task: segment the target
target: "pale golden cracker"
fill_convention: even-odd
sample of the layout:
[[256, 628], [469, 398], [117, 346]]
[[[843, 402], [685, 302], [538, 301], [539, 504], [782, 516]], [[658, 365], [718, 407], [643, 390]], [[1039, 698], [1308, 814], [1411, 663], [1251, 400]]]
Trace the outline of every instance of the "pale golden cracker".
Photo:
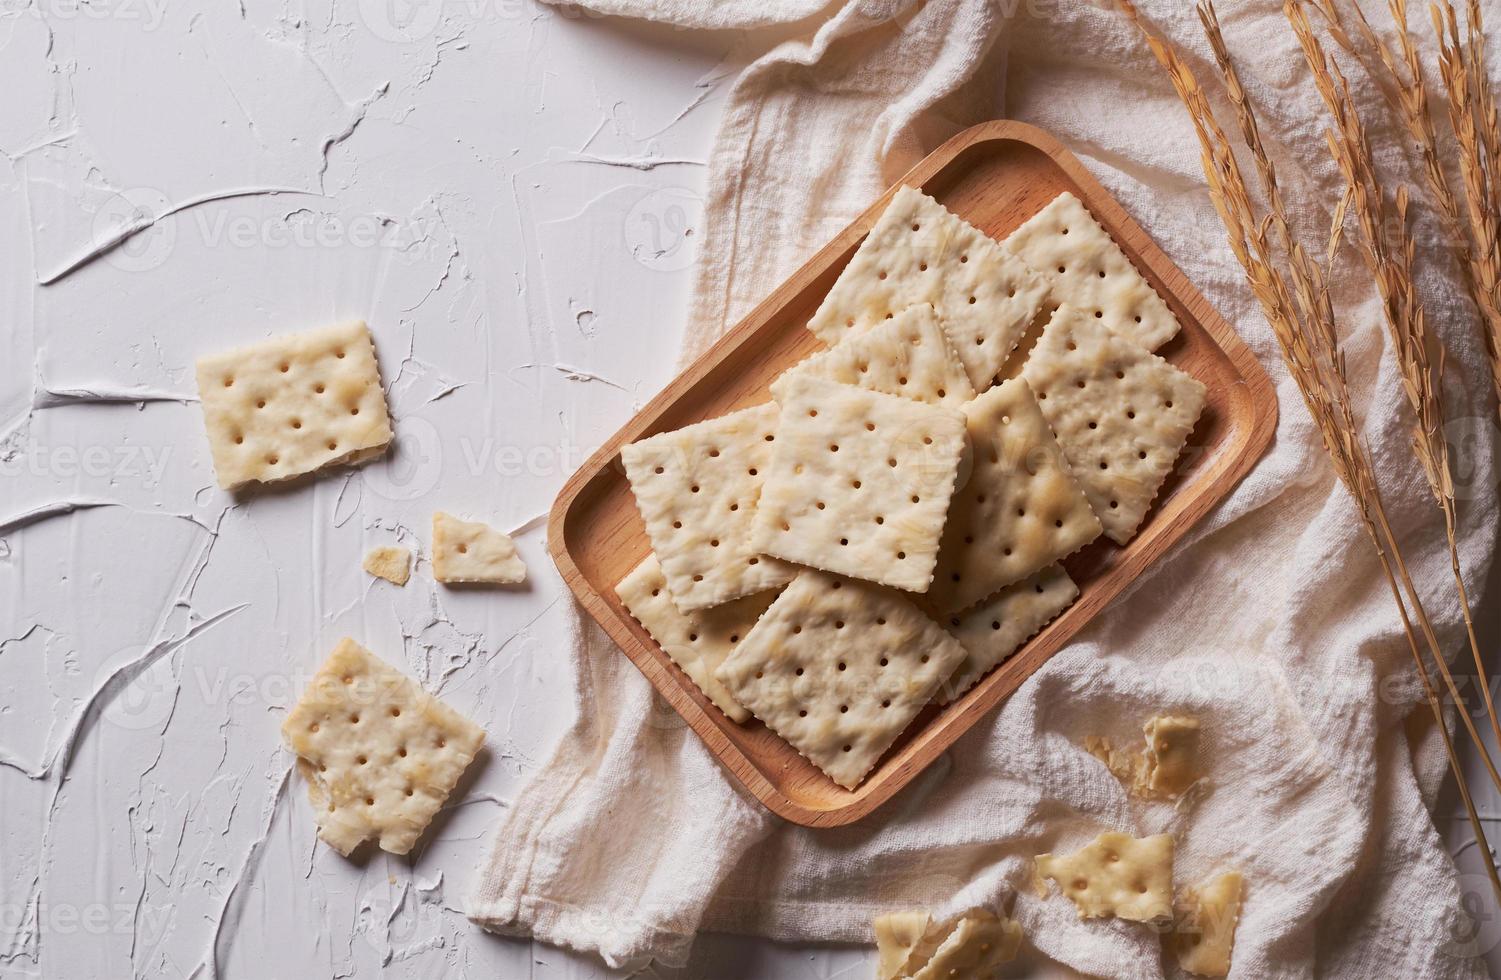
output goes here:
[[647, 438], [622, 448], [621, 456], [634, 497], [676, 605], [685, 612], [709, 607], [785, 584], [797, 572], [789, 564], [764, 556], [751, 542], [751, 528], [774, 443], [778, 414], [776, 403], [767, 403]]
[[831, 348], [851, 333], [863, 333], [887, 317], [916, 304], [932, 304], [975, 389], [983, 390], [1003, 364], [1032, 317], [1041, 309], [1048, 293], [1047, 282], [1024, 262], [1002, 249], [999, 244], [916, 189], [902, 187], [870, 231], [810, 321], [809, 329]]
[[483, 730], [424, 691], [418, 684], [346, 638], [340, 643], [318, 671], [282, 725], [283, 739], [298, 756], [298, 768], [306, 779], [320, 838], [346, 856], [367, 839], [376, 838], [381, 849], [394, 854], [407, 854], [438, 811], [484, 743]]
[[852, 579], [812, 570], [802, 572], [776, 599], [717, 672], [736, 700], [843, 787], [854, 789], [928, 701], [964, 655], [963, 648], [898, 592]]
[[1244, 880], [1239, 872], [1230, 871], [1212, 880], [1183, 888], [1178, 900], [1178, 920], [1172, 939], [1172, 945], [1180, 966], [1189, 973], [1209, 977], [1227, 977], [1231, 967], [1234, 939], [1240, 915]]
[[1070, 305], [1100, 320], [1108, 329], [1148, 350], [1155, 350], [1180, 331], [1179, 323], [1169, 307], [1100, 224], [1074, 195], [1065, 191], [1010, 235], [1002, 245], [1051, 282], [1054, 301]]
[[364, 557], [362, 567], [367, 573], [391, 582], [399, 586], [404, 586], [409, 579], [412, 553], [409, 549], [397, 546], [380, 546], [371, 549]]
[[519, 584], [526, 579], [526, 567], [509, 535], [484, 523], [464, 521], [443, 512], [434, 512], [431, 549], [434, 578], [443, 583]]
[[790, 377], [782, 389], [782, 416], [754, 526], [754, 549], [794, 562], [917, 592], [927, 590], [965, 442], [964, 418], [961, 413], [814, 377]]
[[1136, 922], [1166, 922], [1172, 915], [1173, 837], [1166, 834], [1137, 838], [1114, 831], [1103, 833], [1083, 848], [1069, 855], [1040, 854], [1035, 861], [1039, 878], [1052, 880], [1075, 905], [1081, 919], [1111, 916]]
[[1177, 459], [1205, 404], [1204, 384], [1070, 307], [1058, 308], [1022, 371], [1108, 537], [1123, 545], [1131, 539]]
[[974, 397], [975, 391], [931, 306], [923, 304], [906, 309], [862, 334], [848, 335], [833, 349], [815, 355], [785, 371], [771, 386], [772, 396], [781, 402], [787, 379], [795, 375], [811, 375], [901, 397], [957, 409]]
[[361, 321], [280, 337], [251, 346], [198, 359], [195, 373], [216, 475], [220, 486], [231, 490], [252, 482], [277, 482], [338, 464], [361, 462], [382, 454], [393, 437], [370, 332]]
[[966, 657], [943, 686], [940, 701], [945, 704], [960, 696], [1011, 655], [1074, 602], [1080, 591], [1061, 565], [1052, 565], [1023, 580], [1008, 586], [973, 608], [946, 619], [948, 630], [966, 651]]
[[669, 657], [710, 700], [734, 722], [743, 723], [749, 719], [750, 713], [737, 702], [715, 675], [716, 671], [773, 600], [774, 594], [769, 591], [731, 601], [712, 608], [684, 613], [674, 603], [656, 555], [649, 555], [616, 586], [616, 593], [629, 611], [647, 630]]
[[965, 406], [972, 466], [968, 480], [953, 496], [928, 599], [935, 610], [945, 614], [966, 609], [1005, 587], [1063, 559], [1096, 538], [1103, 528], [1073, 475], [1025, 379], [1016, 378], [994, 387]]

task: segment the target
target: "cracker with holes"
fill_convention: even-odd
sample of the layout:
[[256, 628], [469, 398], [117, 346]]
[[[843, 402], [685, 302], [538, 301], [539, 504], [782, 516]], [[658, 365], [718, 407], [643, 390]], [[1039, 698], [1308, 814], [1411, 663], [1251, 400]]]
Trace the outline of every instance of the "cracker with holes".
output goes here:
[[659, 563], [654, 555], [649, 555], [616, 586], [616, 593], [634, 618], [645, 628], [668, 656], [712, 702], [732, 720], [741, 724], [749, 719], [750, 713], [737, 702], [715, 675], [716, 671], [774, 599], [772, 592], [745, 597], [708, 609], [683, 612], [674, 604]]
[[783, 559], [916, 592], [927, 591], [965, 443], [964, 415], [956, 410], [932, 406], [815, 377], [789, 377], [782, 389], [782, 414], [754, 527], [754, 549]]
[[1179, 964], [1186, 972], [1207, 977], [1223, 977], [1228, 975], [1231, 965], [1234, 940], [1242, 904], [1243, 879], [1240, 873], [1232, 871], [1220, 875], [1213, 880], [1183, 888], [1177, 902], [1177, 920], [1172, 938], [1172, 946]]
[[1179, 332], [1180, 326], [1172, 311], [1100, 224], [1073, 194], [1064, 192], [1015, 231], [1002, 244], [1052, 283], [1054, 297], [1098, 318], [1109, 330], [1149, 350], [1156, 350]]
[[520, 584], [526, 580], [526, 567], [518, 552], [514, 541], [509, 535], [484, 523], [464, 521], [444, 512], [434, 512], [432, 528], [432, 563], [435, 580], [444, 583]]
[[955, 493], [944, 531], [929, 597], [931, 606], [942, 615], [966, 609], [1003, 588], [1057, 562], [1095, 539], [1103, 528], [1068, 465], [1026, 381], [1018, 377], [993, 388], [965, 406], [972, 465], [968, 481]]
[[916, 304], [932, 304], [975, 389], [984, 390], [1006, 359], [1030, 321], [1042, 307], [1048, 293], [1047, 281], [993, 240], [918, 190], [903, 186], [870, 231], [810, 321], [809, 329], [831, 348], [849, 335], [866, 332], [887, 317]]
[[910, 971], [907, 967], [909, 960], [931, 930], [937, 928], [930, 913], [925, 911], [910, 911], [889, 913], [876, 917], [872, 924], [878, 952], [877, 980], [891, 980], [908, 975]]
[[908, 975], [914, 980], [953, 980], [957, 978], [991, 978], [1000, 966], [1015, 959], [1022, 937], [1021, 924], [985, 910], [975, 910], [963, 916], [926, 963]]
[[817, 354], [789, 369], [771, 385], [772, 396], [780, 402], [789, 377], [811, 375], [880, 392], [958, 409], [976, 394], [931, 305], [923, 304], [911, 307], [862, 334], [847, 337], [831, 350]]
[[864, 582], [811, 570], [803, 572], [780, 594], [720, 668], [717, 675], [736, 700], [844, 788], [855, 788], [965, 656], [962, 647], [899, 593]]
[[1172, 874], [1174, 845], [1172, 835], [1163, 834], [1137, 839], [1121, 832], [1105, 832], [1080, 850], [1068, 855], [1042, 854], [1035, 859], [1039, 879], [1051, 879], [1076, 906], [1081, 919], [1111, 916], [1136, 922], [1166, 922], [1172, 917]]
[[1133, 794], [1147, 799], [1166, 800], [1177, 799], [1198, 780], [1197, 749], [1200, 727], [1199, 721], [1191, 716], [1159, 715], [1149, 718], [1143, 727], [1144, 747], [1117, 746], [1104, 736], [1088, 736], [1084, 741], [1085, 749], [1104, 762], [1107, 767]]
[[283, 738], [298, 757], [298, 769], [307, 781], [320, 838], [346, 857], [365, 840], [376, 839], [381, 849], [393, 854], [408, 854], [483, 745], [484, 730], [425, 692], [418, 684], [345, 637], [326, 660], [282, 725]]
[[1205, 385], [1155, 355], [1110, 332], [1099, 321], [1065, 305], [1055, 312], [1022, 371], [1108, 537], [1123, 545], [1131, 539], [1179, 455], [1205, 404]]
[[940, 702], [945, 704], [961, 695], [1012, 654], [1073, 603], [1080, 591], [1061, 565], [1053, 565], [1001, 590], [970, 610], [950, 616], [947, 622], [948, 630], [966, 651], [966, 657], [943, 686]]
[[362, 321], [277, 338], [256, 345], [200, 358], [196, 365], [197, 381], [217, 482], [229, 491], [251, 483], [280, 481], [339, 464], [362, 462], [383, 453], [393, 437], [370, 332]]
[[676, 605], [685, 612], [707, 608], [785, 584], [796, 572], [790, 565], [764, 556], [752, 543], [751, 530], [778, 427], [778, 406], [771, 402], [647, 438], [621, 448], [621, 456], [630, 486]]

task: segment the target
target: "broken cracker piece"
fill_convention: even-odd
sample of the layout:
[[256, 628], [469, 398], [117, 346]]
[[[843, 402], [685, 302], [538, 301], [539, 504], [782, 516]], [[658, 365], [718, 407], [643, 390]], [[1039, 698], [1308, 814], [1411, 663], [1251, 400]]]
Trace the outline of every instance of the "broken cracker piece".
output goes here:
[[770, 387], [774, 398], [781, 403], [788, 378], [797, 375], [810, 375], [918, 401], [960, 409], [975, 396], [975, 391], [932, 306], [923, 304], [910, 307], [864, 333], [847, 336], [834, 349], [816, 354], [786, 370]]
[[1101, 736], [1088, 736], [1084, 743], [1086, 750], [1104, 762], [1109, 770], [1135, 795], [1148, 799], [1168, 800], [1179, 798], [1198, 778], [1196, 765], [1197, 745], [1200, 727], [1197, 719], [1188, 716], [1161, 715], [1150, 718], [1144, 725], [1145, 750], [1114, 746], [1108, 738]]
[[687, 613], [787, 584], [797, 572], [792, 566], [762, 554], [751, 542], [751, 528], [774, 446], [779, 415], [777, 405], [770, 402], [639, 440], [621, 448], [621, 457], [633, 496], [677, 607]]
[[483, 523], [463, 521], [443, 512], [435, 512], [433, 518], [432, 561], [435, 580], [444, 583], [518, 584], [526, 580], [526, 567], [509, 535]]
[[889, 316], [921, 302], [932, 304], [976, 391], [986, 389], [1031, 320], [1043, 306], [1049, 291], [1045, 279], [989, 237], [917, 189], [902, 186], [867, 235], [808, 324], [810, 330], [832, 348], [848, 335], [863, 333]]
[[405, 585], [409, 579], [412, 553], [408, 548], [396, 546], [379, 546], [368, 551], [363, 560], [362, 567], [367, 573], [391, 582], [399, 586]]
[[365, 840], [376, 838], [381, 849], [393, 854], [408, 854], [483, 745], [484, 730], [425, 692], [418, 684], [345, 637], [320, 668], [282, 725], [283, 739], [298, 756], [298, 769], [307, 781], [320, 838], [346, 856]]
[[675, 605], [656, 555], [649, 555], [616, 586], [616, 593], [634, 618], [642, 624], [669, 657], [712, 702], [732, 720], [740, 724], [750, 719], [750, 714], [715, 676], [715, 672], [775, 598], [775, 592], [768, 591], [734, 600], [708, 609], [683, 612]]
[[734, 698], [841, 786], [854, 789], [930, 699], [964, 655], [963, 648], [900, 593], [874, 584], [806, 569], [776, 599], [716, 673]]
[[354, 322], [274, 338], [254, 345], [197, 359], [196, 376], [217, 482], [230, 491], [253, 482], [277, 482], [339, 464], [362, 462], [382, 454], [393, 437], [370, 332], [364, 322]]
[[1051, 283], [1053, 297], [1096, 317], [1113, 332], [1152, 352], [1178, 333], [1180, 325], [1169, 307], [1097, 220], [1074, 195], [1065, 191], [1011, 234], [1002, 244]]
[[1235, 934], [1238, 925], [1243, 891], [1243, 879], [1240, 873], [1231, 870], [1210, 881], [1182, 889], [1177, 904], [1178, 920], [1171, 942], [1180, 966], [1189, 973], [1209, 977], [1224, 977], [1229, 973]]
[[1123, 833], [1110, 831], [1102, 834], [1083, 848], [1069, 855], [1042, 854], [1035, 859], [1039, 878], [1052, 880], [1076, 906], [1081, 919], [1111, 916], [1136, 922], [1166, 922], [1172, 915], [1173, 837], [1163, 834], [1138, 839]]
[[965, 914], [922, 968], [910, 974], [912, 980], [984, 980], [991, 977], [1001, 965], [1014, 959], [1021, 942], [1022, 934], [1020, 923], [984, 910], [977, 910]]
[[908, 974], [904, 968], [913, 952], [934, 924], [930, 913], [923, 911], [911, 911], [886, 914], [873, 919], [873, 927], [878, 953], [877, 980], [895, 980]]

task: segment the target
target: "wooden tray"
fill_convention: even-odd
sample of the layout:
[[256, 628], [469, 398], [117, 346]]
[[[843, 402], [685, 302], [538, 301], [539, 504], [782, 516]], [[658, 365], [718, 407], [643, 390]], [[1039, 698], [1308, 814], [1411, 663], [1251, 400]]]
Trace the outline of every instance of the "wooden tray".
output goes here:
[[1207, 405], [1186, 448], [1135, 538], [1123, 549], [1103, 538], [1064, 562], [1082, 592], [1074, 605], [968, 693], [942, 710], [931, 706], [919, 715], [861, 785], [852, 791], [841, 788], [760, 723], [733, 724], [707, 700], [620, 604], [613, 586], [651, 550], [618, 457], [622, 444], [769, 400], [768, 385], [782, 370], [822, 346], [804, 326], [894, 192], [890, 190], [629, 421], [564, 486], [549, 515], [549, 545], [558, 567], [581, 603], [744, 786], [775, 813], [806, 826], [841, 826], [865, 816], [902, 788], [1035, 670], [1236, 485], [1267, 448], [1275, 427], [1278, 405], [1270, 381], [1244, 344], [1143, 231], [1055, 138], [1029, 125], [1001, 121], [975, 126], [948, 141], [903, 177], [996, 239], [1003, 238], [1063, 190], [1070, 190], [1087, 205], [1172, 308], [1182, 324], [1181, 334], [1157, 352], [1208, 385]]

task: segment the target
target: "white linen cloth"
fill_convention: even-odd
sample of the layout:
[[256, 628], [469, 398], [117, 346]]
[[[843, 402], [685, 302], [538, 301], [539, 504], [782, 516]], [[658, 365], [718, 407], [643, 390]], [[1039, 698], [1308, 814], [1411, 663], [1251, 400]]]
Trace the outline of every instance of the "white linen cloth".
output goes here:
[[[599, 954], [611, 965], [681, 964], [697, 930], [737, 931], [788, 940], [869, 941], [872, 915], [902, 907], [1013, 907], [1029, 941], [1044, 955], [1091, 975], [1150, 978], [1164, 975], [1158, 937], [1140, 925], [1079, 919], [1064, 897], [1038, 898], [1029, 881], [1033, 854], [1074, 849], [1105, 829], [1177, 833], [1180, 884], [1232, 867], [1244, 871], [1248, 893], [1235, 947], [1235, 976], [1428, 977], [1484, 975], [1465, 937], [1459, 878], [1428, 813], [1445, 768], [1378, 565], [1228, 248], [1203, 186], [1198, 147], [1178, 101], [1135, 33], [1107, 0], [975, 0], [802, 2], [798, 0], [585, 0], [594, 10], [697, 27], [753, 26], [806, 19], [805, 31], [750, 65], [735, 84], [712, 155], [704, 238], [685, 356], [698, 353], [924, 154], [960, 128], [995, 116], [1045, 127], [1079, 155], [1237, 329], [1276, 380], [1282, 412], [1274, 447], [1238, 489], [1025, 685], [888, 805], [854, 827], [816, 832], [781, 822], [736, 788], [695, 737], [591, 622], [577, 630], [576, 725], [503, 820], [466, 911], [487, 928]], [[1431, 612], [1452, 640], [1459, 615], [1433, 508], [1406, 445], [1409, 425], [1368, 279], [1349, 255], [1338, 278], [1357, 393], [1370, 399], [1363, 427]], [[1280, 166], [1285, 195], [1313, 236], [1326, 230], [1339, 183], [1322, 143], [1323, 114], [1278, 4], [1226, 4], [1220, 14]], [[1423, 253], [1430, 320], [1448, 341], [1466, 570], [1479, 595], [1496, 532], [1496, 431], [1481, 347], [1451, 263], [1435, 250]], [[1135, 803], [1079, 742], [1090, 733], [1137, 739], [1143, 719], [1164, 709], [1202, 717], [1210, 791], [1189, 807]], [[1213, 74], [1189, 4], [1141, 2], [1144, 14]], [[1366, 86], [1358, 92], [1386, 165], [1403, 165], [1384, 113]]]

